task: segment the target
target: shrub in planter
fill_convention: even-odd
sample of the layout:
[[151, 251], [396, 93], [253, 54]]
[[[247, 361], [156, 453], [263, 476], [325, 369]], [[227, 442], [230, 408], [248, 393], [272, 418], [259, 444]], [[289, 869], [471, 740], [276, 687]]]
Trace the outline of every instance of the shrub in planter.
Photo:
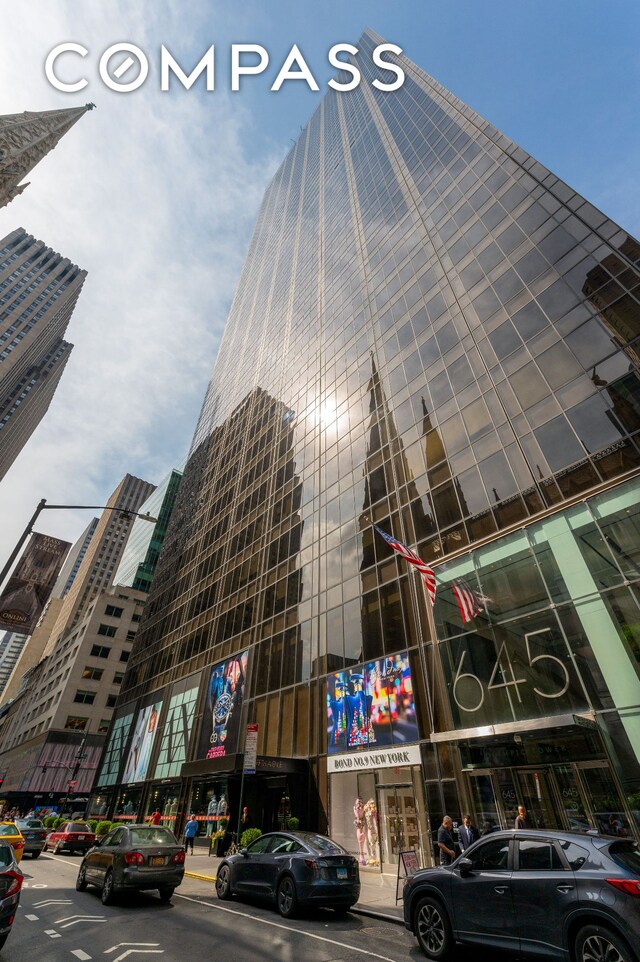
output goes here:
[[245, 848], [262, 835], [262, 831], [257, 828], [249, 828], [244, 831], [241, 836], [240, 843], [240, 848]]
[[95, 833], [97, 837], [102, 837], [108, 834], [112, 827], [112, 823], [108, 820], [98, 822], [96, 826]]
[[98, 822], [98, 820], [96, 819], [91, 819], [87, 820], [87, 822], [92, 832], [95, 833]]
[[68, 820], [68, 819], [61, 817], [56, 817], [53, 827], [54, 830], [57, 830], [61, 825], [65, 824]]
[[43, 823], [46, 826], [44, 827], [52, 830], [57, 820], [57, 816], [53, 815], [49, 815], [44, 818]]
[[290, 831], [296, 831], [299, 829], [300, 821], [298, 817], [292, 816], [287, 821], [287, 826]]

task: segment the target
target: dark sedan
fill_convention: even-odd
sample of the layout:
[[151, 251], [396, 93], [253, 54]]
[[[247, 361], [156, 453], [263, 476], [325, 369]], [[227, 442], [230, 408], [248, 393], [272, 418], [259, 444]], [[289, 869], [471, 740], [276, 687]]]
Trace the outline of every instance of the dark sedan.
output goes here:
[[404, 919], [406, 927], [415, 934], [426, 957], [441, 962], [451, 958], [455, 941], [479, 944], [505, 950], [512, 956], [519, 954], [580, 962], [639, 962], [640, 930], [640, 853], [634, 841], [604, 836], [539, 830], [499, 832], [476, 842], [449, 867], [422, 870], [408, 880], [404, 889]]
[[358, 900], [360, 889], [358, 861], [339, 845], [325, 836], [308, 832], [278, 832], [262, 835], [251, 845], [238, 854], [226, 857], [217, 868], [216, 892], [220, 899], [228, 899], [233, 895], [244, 895], [275, 900], [280, 914], [288, 918], [294, 915], [299, 905], [329, 907], [339, 914], [345, 914]]
[[5, 842], [0, 842], [0, 949], [3, 947], [10, 933], [20, 899], [24, 876], [19, 867], [12, 846]]
[[16, 825], [20, 830], [24, 839], [24, 854], [30, 854], [32, 858], [38, 858], [46, 845], [47, 831], [43, 823], [40, 819], [32, 818], [16, 819]]
[[161, 901], [168, 902], [183, 879], [185, 868], [185, 852], [170, 830], [159, 826], [133, 824], [117, 827], [107, 834], [102, 841], [89, 850], [81, 863], [76, 882], [76, 889], [83, 892], [89, 884], [100, 887], [102, 904], [110, 904], [118, 893], [130, 890], [144, 890], [155, 889], [159, 891]]

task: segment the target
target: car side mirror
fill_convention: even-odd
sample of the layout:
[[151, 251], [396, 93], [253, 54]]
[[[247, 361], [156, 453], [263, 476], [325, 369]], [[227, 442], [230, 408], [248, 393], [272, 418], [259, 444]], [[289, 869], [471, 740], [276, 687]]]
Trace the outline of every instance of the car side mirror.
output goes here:
[[101, 846], [102, 844], [103, 839], [97, 837], [94, 842], [94, 845], [97, 846]]
[[473, 863], [471, 859], [467, 858], [460, 858], [457, 864], [461, 875], [468, 875], [472, 873], [473, 869]]
[[243, 857], [248, 858], [249, 856], [249, 854], [247, 849], [246, 847], [240, 849], [240, 853]]

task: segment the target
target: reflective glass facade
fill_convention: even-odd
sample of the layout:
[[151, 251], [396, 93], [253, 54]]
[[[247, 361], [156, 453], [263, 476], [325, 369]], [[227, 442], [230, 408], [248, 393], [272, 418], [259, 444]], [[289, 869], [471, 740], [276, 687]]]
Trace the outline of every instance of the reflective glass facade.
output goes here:
[[[407, 75], [402, 89], [384, 94], [371, 87], [367, 57], [380, 38], [366, 31], [360, 42], [364, 83], [348, 94], [327, 93], [266, 191], [207, 393], [150, 598], [123, 685], [120, 702], [132, 705], [167, 685], [247, 649], [249, 653], [243, 720], [259, 723], [259, 753], [271, 759], [306, 759], [319, 804], [304, 814], [315, 827], [344, 823], [345, 791], [327, 769], [327, 698], [335, 697], [335, 674], [407, 653], [422, 764], [405, 768], [401, 786], [383, 769], [366, 784], [385, 824], [400, 824], [429, 852], [426, 816], [437, 825], [444, 809], [489, 812], [497, 772], [509, 766], [503, 735], [519, 746], [513, 793], [522, 798], [528, 790], [526, 741], [537, 727], [576, 746], [575, 756], [603, 769], [600, 796], [630, 824], [631, 802], [622, 801], [619, 760], [627, 764], [627, 795], [639, 790], [636, 596], [633, 514], [597, 514], [633, 498], [629, 480], [638, 471], [640, 290], [639, 243], [412, 63], [402, 59]], [[373, 532], [372, 521], [413, 547], [437, 569], [436, 644], [423, 593], [389, 546]], [[485, 597], [481, 615], [463, 630], [448, 582], [461, 575]], [[195, 723], [183, 778], [207, 774], [196, 766], [198, 730]], [[473, 746], [483, 746], [487, 783], [471, 779]], [[427, 814], [414, 790], [417, 811], [404, 804], [417, 778], [426, 789]], [[507, 823], [511, 811], [495, 803], [495, 817]], [[203, 715], [207, 684], [202, 678], [198, 719]], [[550, 798], [562, 782], [549, 774]], [[382, 838], [382, 861], [395, 846]], [[498, 739], [491, 758], [485, 738]], [[345, 697], [362, 690], [352, 681]]]

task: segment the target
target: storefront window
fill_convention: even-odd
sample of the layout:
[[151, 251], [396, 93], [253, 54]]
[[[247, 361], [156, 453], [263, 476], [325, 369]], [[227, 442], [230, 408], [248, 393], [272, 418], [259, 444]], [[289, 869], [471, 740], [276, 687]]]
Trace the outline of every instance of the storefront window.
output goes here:
[[107, 793], [101, 793], [90, 796], [86, 817], [92, 819], [105, 819], [111, 799], [111, 795]]
[[199, 823], [198, 835], [213, 836], [216, 832], [224, 830], [224, 819], [229, 820], [229, 800], [228, 787], [226, 778], [218, 778], [195, 782], [193, 787], [188, 814], [192, 814]]
[[140, 806], [142, 794], [142, 788], [134, 788], [132, 789], [126, 789], [120, 792], [117, 798], [113, 819], [116, 821], [129, 821], [133, 822], [137, 821], [140, 816]]
[[179, 801], [181, 786], [181, 782], [175, 782], [168, 785], [156, 785], [151, 787], [147, 797], [145, 816], [145, 820], [151, 818], [158, 811], [160, 818], [158, 823], [172, 831], [175, 831], [177, 818], [179, 813]]

